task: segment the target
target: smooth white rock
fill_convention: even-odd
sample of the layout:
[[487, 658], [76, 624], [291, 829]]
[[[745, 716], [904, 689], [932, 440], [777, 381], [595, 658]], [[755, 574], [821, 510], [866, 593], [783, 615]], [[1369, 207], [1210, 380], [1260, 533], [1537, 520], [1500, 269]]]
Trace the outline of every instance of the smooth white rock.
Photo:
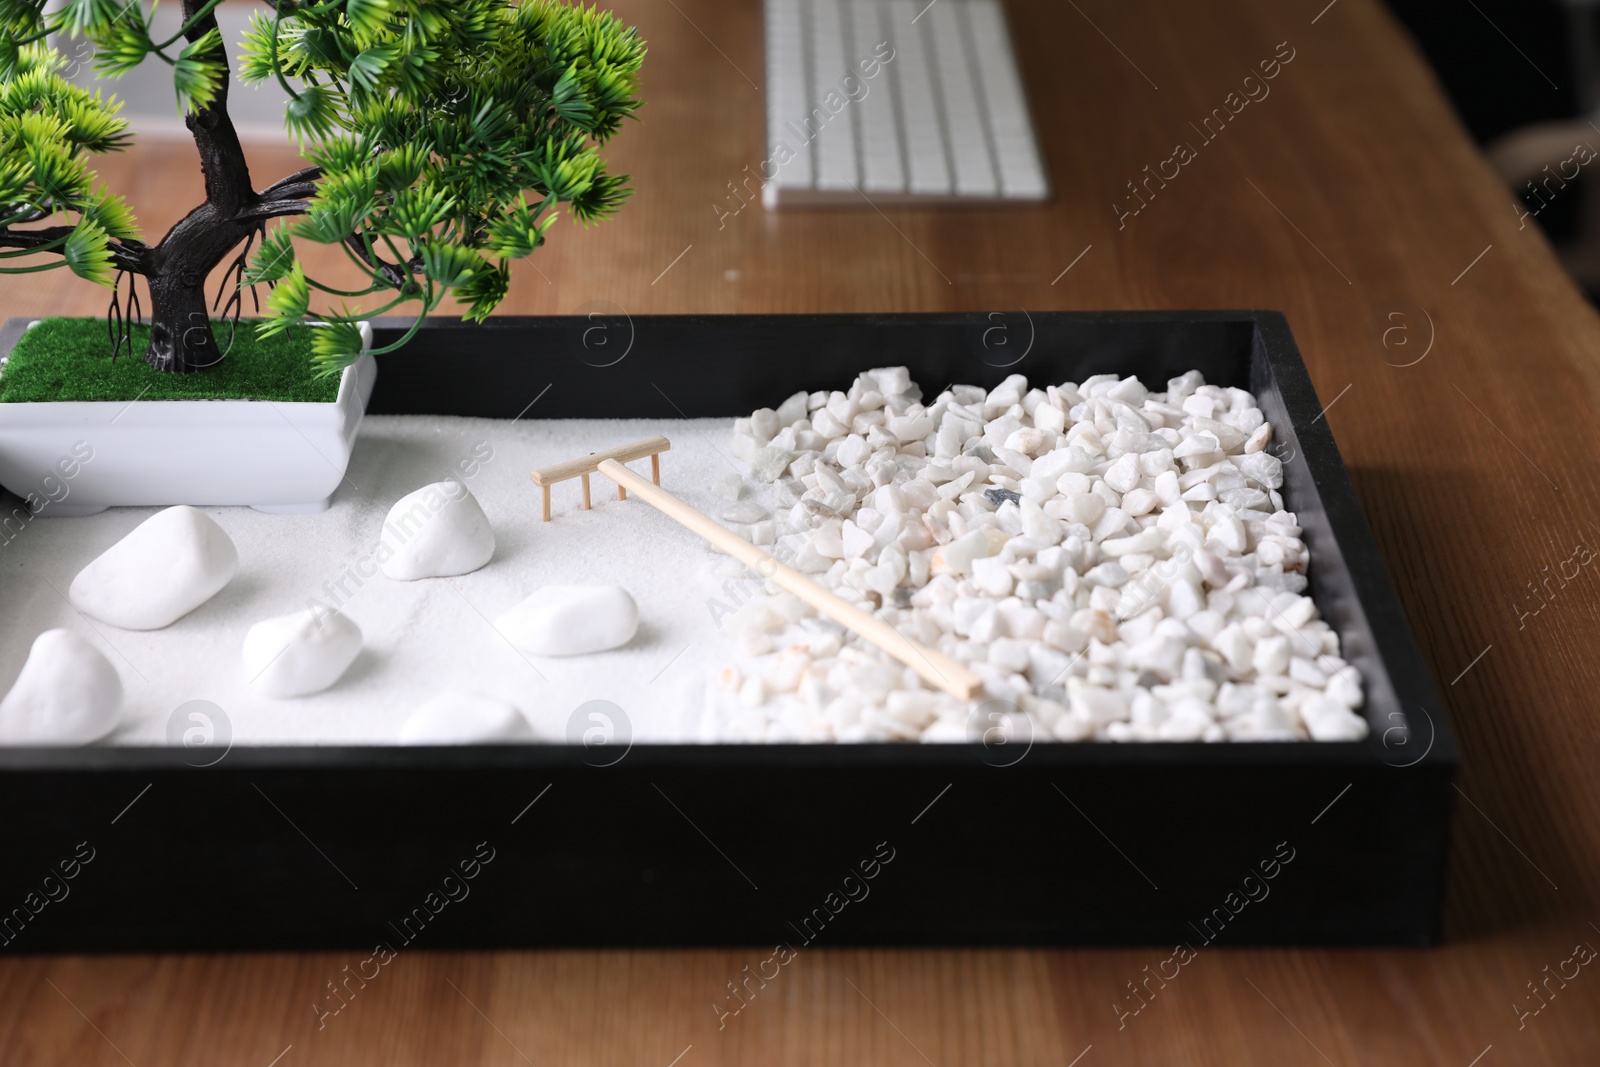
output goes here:
[[231, 539], [208, 515], [196, 508], [182, 505], [168, 508], [146, 520], [84, 568], [71, 583], [69, 598], [76, 608], [95, 619], [129, 630], [152, 630], [164, 628], [210, 599], [231, 581], [239, 567], [238, 553]]
[[517, 648], [530, 654], [544, 656], [566, 656], [592, 653], [623, 646], [634, 637], [638, 623], [638, 608], [631, 595], [619, 585], [594, 586], [546, 586], [497, 617], [496, 629]]
[[246, 678], [257, 692], [272, 698], [292, 698], [320, 692], [334, 685], [359, 655], [363, 642], [361, 630], [352, 620], [339, 613], [314, 608], [257, 622], [247, 633], [243, 646], [243, 664]]
[[406, 745], [445, 745], [493, 743], [533, 739], [533, 732], [527, 719], [516, 707], [498, 700], [470, 693], [449, 692], [435, 697], [410, 714], [401, 726], [398, 741]]
[[489, 521], [475, 497], [460, 481], [448, 480], [425, 486], [401, 498], [389, 511], [381, 533], [379, 554], [383, 574], [393, 580], [406, 581], [466, 574], [485, 566], [494, 554], [495, 540]]
[[0, 704], [0, 745], [87, 745], [108, 735], [117, 725], [123, 699], [123, 687], [117, 671], [107, 658], [80, 636], [66, 629], [51, 629], [38, 635], [13, 686]]

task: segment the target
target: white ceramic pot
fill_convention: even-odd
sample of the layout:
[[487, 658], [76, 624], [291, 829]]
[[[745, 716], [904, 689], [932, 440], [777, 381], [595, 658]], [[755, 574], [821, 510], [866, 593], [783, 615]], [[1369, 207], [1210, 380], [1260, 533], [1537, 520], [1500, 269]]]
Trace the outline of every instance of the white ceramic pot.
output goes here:
[[[319, 403], [224, 400], [0, 403], [0, 486], [24, 498], [37, 516], [76, 516], [96, 513], [110, 506], [241, 505], [272, 513], [309, 515], [326, 509], [347, 468], [356, 435], [376, 379], [376, 361], [369, 353], [343, 371], [336, 401]], [[371, 324], [361, 324], [365, 347], [371, 347]]]

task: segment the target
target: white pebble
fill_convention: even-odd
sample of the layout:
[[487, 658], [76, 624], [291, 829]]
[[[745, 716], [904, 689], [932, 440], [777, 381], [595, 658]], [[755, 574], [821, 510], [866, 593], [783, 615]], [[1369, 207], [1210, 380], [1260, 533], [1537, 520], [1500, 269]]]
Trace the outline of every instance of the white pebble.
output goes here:
[[970, 574], [973, 560], [990, 555], [992, 550], [989, 539], [982, 529], [971, 531], [946, 545], [943, 550], [943, 559], [946, 567], [952, 572], [958, 574]]
[[1136, 454], [1128, 453], [1113, 462], [1107, 469], [1104, 476], [1107, 485], [1119, 493], [1126, 493], [1137, 485], [1141, 477]]
[[1014, 581], [1007, 563], [999, 557], [981, 557], [973, 560], [971, 564], [972, 582], [977, 589], [989, 596], [997, 598], [1008, 596], [1013, 591]]
[[361, 652], [363, 640], [361, 631], [355, 623], [342, 614], [315, 607], [307, 610], [265, 620], [252, 626], [244, 639], [242, 656], [245, 678], [264, 697], [291, 698], [313, 694], [328, 689], [341, 678]]
[[1253, 655], [1253, 665], [1258, 673], [1265, 675], [1281, 675], [1287, 671], [1291, 655], [1288, 638], [1280, 636], [1273, 636], [1261, 640], [1256, 644]]
[[401, 498], [389, 511], [381, 532], [377, 556], [386, 577], [401, 581], [466, 574], [485, 566], [495, 553], [495, 539], [488, 518], [471, 492], [460, 481], [448, 480], [423, 487]]
[[411, 713], [401, 726], [398, 741], [405, 745], [448, 745], [485, 744], [532, 739], [533, 732], [526, 718], [516, 707], [496, 699], [470, 693], [450, 692], [435, 697]]
[[0, 745], [85, 745], [106, 737], [117, 725], [123, 699], [123, 688], [118, 672], [108, 659], [79, 635], [64, 629], [46, 630], [35, 639], [15, 683], [0, 704]]
[[144, 631], [164, 628], [210, 599], [233, 579], [239, 564], [237, 552], [230, 537], [205, 513], [190, 506], [175, 506], [151, 516], [84, 568], [73, 580], [68, 595], [74, 607], [97, 620], [126, 629]]
[[756, 449], [751, 459], [751, 476], [757, 481], [763, 483], [771, 483], [781, 478], [795, 457], [793, 453], [785, 449], [770, 447], [761, 447]]
[[721, 513], [721, 517], [724, 521], [742, 524], [753, 523], [769, 517], [769, 513], [766, 508], [751, 500], [743, 500], [735, 503]]
[[1343, 705], [1322, 697], [1310, 696], [1301, 703], [1300, 714], [1311, 737], [1319, 741], [1351, 741], [1363, 739], [1368, 734], [1368, 725], [1364, 719]]
[[638, 625], [638, 609], [631, 595], [619, 585], [595, 586], [546, 586], [497, 617], [495, 627], [513, 646], [529, 654], [543, 656], [566, 656], [592, 653], [619, 647], [632, 639]]

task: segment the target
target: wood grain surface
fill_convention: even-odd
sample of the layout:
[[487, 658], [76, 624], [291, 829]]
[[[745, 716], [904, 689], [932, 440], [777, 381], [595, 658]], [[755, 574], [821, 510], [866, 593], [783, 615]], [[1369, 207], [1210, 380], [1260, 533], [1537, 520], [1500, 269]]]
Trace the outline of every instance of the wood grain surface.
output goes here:
[[[586, 234], [561, 222], [547, 249], [518, 269], [504, 312], [561, 313], [614, 305], [631, 313], [979, 310], [1019, 318], [1024, 309], [1273, 307], [1287, 312], [1405, 607], [1458, 729], [1464, 753], [1443, 947], [1426, 950], [1205, 950], [1135, 1016], [1129, 986], [1170, 954], [1154, 949], [1075, 951], [805, 951], [742, 1012], [719, 1023], [710, 1003], [766, 951], [403, 953], [320, 1030], [311, 1004], [354, 954], [0, 958], [0, 1061], [9, 1064], [678, 1064], [1314, 1064], [1582, 1064], [1600, 1062], [1600, 969], [1554, 980], [1579, 943], [1600, 944], [1600, 654], [1600, 567], [1585, 567], [1534, 615], [1528, 584], [1545, 582], [1580, 541], [1599, 546], [1600, 323], [1464, 134], [1415, 48], [1376, 0], [1222, 0], [1196, 5], [1020, 0], [1007, 4], [1056, 197], [1047, 207], [965, 210], [738, 211], [730, 193], [763, 159], [760, 14], [756, 0], [612, 0], [650, 42], [642, 120], [615, 141], [614, 156], [640, 188], [620, 217]], [[102, 173], [158, 233], [200, 195], [192, 145], [155, 141], [106, 162]], [[104, 292], [54, 272], [0, 283], [0, 315], [103, 312]], [[1293, 57], [1213, 141], [1193, 128], [1281, 47]], [[1128, 187], [1182, 142], [1195, 154], [1134, 216]], [[294, 168], [290, 152], [255, 151], [258, 188]], [[218, 921], [195, 899], [194, 922]]]

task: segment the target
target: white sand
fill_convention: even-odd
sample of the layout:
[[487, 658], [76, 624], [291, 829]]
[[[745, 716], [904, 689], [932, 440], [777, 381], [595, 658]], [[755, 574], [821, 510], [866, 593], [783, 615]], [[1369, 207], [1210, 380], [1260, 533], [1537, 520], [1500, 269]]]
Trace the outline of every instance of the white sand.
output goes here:
[[[157, 509], [117, 509], [84, 518], [38, 517], [0, 551], [0, 582], [6, 609], [0, 616], [0, 693], [14, 681], [37, 634], [53, 627], [69, 627], [102, 650], [119, 670], [128, 694], [123, 720], [109, 744], [163, 744], [175, 709], [191, 700], [209, 700], [225, 712], [236, 744], [394, 744], [406, 715], [440, 692], [455, 689], [497, 697], [523, 709], [541, 740], [564, 741], [572, 712], [587, 700], [609, 700], [626, 711], [636, 741], [698, 740], [708, 676], [735, 657], [733, 643], [716, 630], [706, 601], [721, 590], [700, 540], [641, 501], [616, 502], [612, 482], [594, 477], [595, 510], [583, 513], [576, 480], [554, 489], [554, 522], [542, 524], [530, 469], [658, 433], [671, 438], [674, 448], [662, 457], [664, 487], [713, 516], [724, 506], [710, 487], [740, 468], [727, 452], [731, 420], [505, 420], [387, 416], [365, 420], [346, 480], [326, 513], [308, 517], [267, 516], [244, 508], [206, 508], [237, 544], [241, 561], [239, 576], [215, 598], [165, 630], [138, 634], [92, 621], [74, 611], [63, 595], [79, 570]], [[489, 566], [459, 578], [398, 582], [383, 577], [353, 578], [353, 568], [374, 550], [386, 512], [403, 494], [462, 472], [459, 464], [477, 462], [476, 472], [464, 479], [492, 522], [498, 546]], [[294, 700], [266, 700], [248, 686], [239, 656], [245, 632], [257, 621], [307, 607], [313, 597], [342, 610], [364, 630], [366, 648], [343, 680], [327, 692]], [[641, 607], [640, 631], [624, 649], [568, 659], [526, 659], [497, 635], [491, 620], [544, 584], [612, 583], [627, 587]]]

